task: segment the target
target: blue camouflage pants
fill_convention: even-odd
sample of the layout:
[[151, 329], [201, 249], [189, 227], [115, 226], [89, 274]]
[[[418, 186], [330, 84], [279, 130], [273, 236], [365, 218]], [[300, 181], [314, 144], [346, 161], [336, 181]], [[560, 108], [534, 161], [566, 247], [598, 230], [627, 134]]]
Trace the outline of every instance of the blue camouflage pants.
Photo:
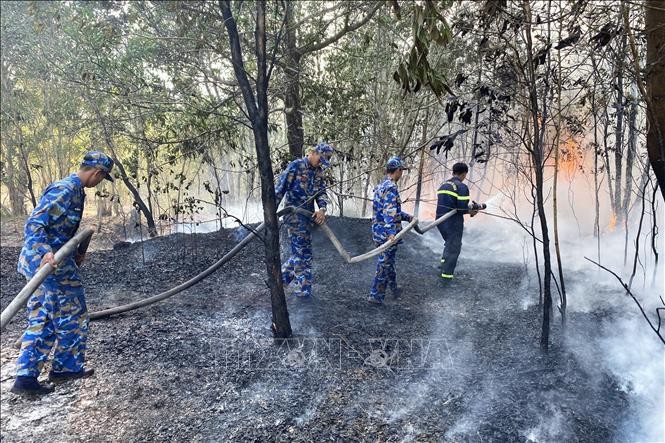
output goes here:
[[282, 279], [285, 285], [289, 285], [294, 281], [300, 292], [295, 295], [307, 297], [312, 295], [312, 258], [311, 235], [310, 227], [311, 223], [309, 220], [292, 217], [287, 222], [287, 230], [290, 241], [291, 255], [282, 268]]
[[28, 326], [23, 336], [21, 348], [17, 363], [17, 376], [38, 377], [54, 345], [55, 349], [52, 365], [52, 372], [77, 372], [83, 370], [88, 328], [88, 316], [83, 285], [77, 273], [69, 273], [65, 276], [50, 275], [31, 297], [27, 303]]
[[[386, 289], [388, 286], [392, 291], [397, 287], [396, 278], [395, 263], [396, 259], [397, 245], [394, 245], [387, 249], [378, 256], [375, 276], [371, 287], [370, 296], [382, 302], [385, 297]], [[377, 247], [384, 243], [374, 241]]]

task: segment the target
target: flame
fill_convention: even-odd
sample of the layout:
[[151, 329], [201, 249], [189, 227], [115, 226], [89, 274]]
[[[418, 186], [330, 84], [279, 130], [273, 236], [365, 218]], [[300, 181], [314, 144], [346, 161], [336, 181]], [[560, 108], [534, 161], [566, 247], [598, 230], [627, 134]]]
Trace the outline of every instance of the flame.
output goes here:
[[612, 213], [608, 227], [609, 232], [614, 232], [616, 228], [617, 222], [617, 217], [615, 213]]
[[559, 171], [565, 173], [569, 181], [572, 181], [575, 172], [579, 169], [581, 156], [580, 145], [577, 141], [572, 138], [567, 138], [560, 146]]

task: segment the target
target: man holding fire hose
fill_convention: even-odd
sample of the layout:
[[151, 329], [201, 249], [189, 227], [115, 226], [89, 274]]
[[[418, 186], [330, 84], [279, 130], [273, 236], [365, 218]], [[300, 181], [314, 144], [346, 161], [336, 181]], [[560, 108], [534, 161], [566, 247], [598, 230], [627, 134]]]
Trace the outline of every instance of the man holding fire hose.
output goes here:
[[453, 176], [442, 184], [437, 192], [438, 200], [436, 214], [437, 219], [452, 210], [457, 211], [454, 215], [437, 226], [445, 244], [440, 265], [441, 272], [440, 276], [442, 283], [446, 284], [452, 281], [458, 258], [461, 251], [464, 222], [464, 214], [468, 214], [472, 217], [476, 215], [478, 211], [486, 208], [486, 204], [479, 204], [475, 202], [470, 202], [469, 189], [463, 182], [468, 174], [468, 166], [464, 163], [455, 163], [452, 168]]
[[[375, 188], [373, 203], [372, 234], [374, 243], [377, 247], [394, 238], [401, 230], [401, 221], [411, 222], [413, 216], [401, 211], [401, 203], [397, 183], [400, 178], [405, 167], [400, 157], [394, 156], [388, 160], [386, 167], [387, 178]], [[381, 253], [378, 257], [376, 271], [368, 299], [368, 303], [382, 304], [385, 297], [386, 289], [390, 289], [394, 297], [398, 297], [401, 293], [401, 288], [397, 286], [396, 280], [395, 261], [397, 249], [397, 243]]]
[[84, 292], [78, 268], [84, 257], [80, 255], [67, 257], [57, 264], [53, 254], [76, 234], [83, 214], [85, 194], [84, 189], [97, 186], [103, 179], [114, 181], [110, 173], [114, 163], [111, 158], [98, 151], [93, 151], [86, 154], [78, 171], [59, 181], [50, 184], [45, 190], [38, 204], [26, 222], [24, 244], [20, 254], [17, 270], [29, 280], [43, 264], [50, 263], [55, 269], [29, 299], [27, 306], [28, 326], [22, 338], [21, 348], [17, 362], [16, 379], [11, 391], [20, 394], [46, 394], [55, 390], [51, 384], [40, 384], [37, 379], [54, 345], [55, 349], [49, 381], [63, 381], [91, 376], [94, 369], [84, 369], [84, 359], [88, 326], [88, 317]]
[[[310, 149], [305, 157], [292, 161], [281, 175], [275, 191], [278, 206], [282, 198], [286, 198], [286, 205], [304, 209], [313, 212], [313, 220], [303, 214], [295, 213], [289, 214], [284, 217], [291, 245], [291, 255], [282, 268], [282, 279], [286, 287], [295, 281], [297, 288], [294, 295], [299, 298], [310, 300], [312, 295], [312, 260], [311, 233], [312, 221], [319, 225], [324, 223], [328, 199], [325, 191], [324, 170], [328, 165], [334, 149], [326, 143], [320, 143]], [[314, 200], [317, 204], [319, 209], [314, 213]]]

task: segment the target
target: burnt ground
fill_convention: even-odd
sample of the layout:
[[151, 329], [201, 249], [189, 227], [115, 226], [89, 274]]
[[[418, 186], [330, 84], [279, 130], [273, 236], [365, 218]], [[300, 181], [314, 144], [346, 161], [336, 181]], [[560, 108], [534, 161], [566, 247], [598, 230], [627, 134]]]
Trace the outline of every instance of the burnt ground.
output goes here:
[[[540, 318], [537, 304], [524, 302], [537, 296], [537, 289], [530, 289], [523, 266], [482, 259], [482, 244], [466, 243], [455, 284], [441, 288], [434, 268], [439, 256], [413, 233], [399, 249], [397, 275], [405, 295], [380, 307], [365, 303], [375, 261], [346, 265], [323, 236], [316, 234], [314, 242], [315, 298], [314, 302], [288, 301], [295, 338], [274, 343], [269, 328], [271, 315], [260, 242], [252, 242], [235, 260], [195, 287], [160, 304], [92, 323], [87, 360], [97, 371], [94, 377], [59, 386], [54, 394], [33, 401], [10, 394], [17, 352], [11, 345], [24, 323], [15, 319], [2, 336], [1, 423], [3, 441], [353, 441], [632, 441], [624, 426], [636, 412], [627, 393], [602, 366], [580, 361], [563, 337], [593, 342], [601, 327], [617, 314], [610, 309], [585, 313], [571, 313], [566, 335], [554, 324], [552, 350], [546, 355], [539, 350]], [[120, 249], [91, 252], [83, 270], [89, 307], [93, 311], [142, 298], [175, 285], [212, 263], [237, 241], [237, 230], [225, 230], [217, 233], [160, 237]], [[371, 249], [368, 220], [330, 219], [330, 225], [353, 255]], [[2, 305], [3, 309], [24, 283], [14, 270], [19, 248], [2, 247]]]

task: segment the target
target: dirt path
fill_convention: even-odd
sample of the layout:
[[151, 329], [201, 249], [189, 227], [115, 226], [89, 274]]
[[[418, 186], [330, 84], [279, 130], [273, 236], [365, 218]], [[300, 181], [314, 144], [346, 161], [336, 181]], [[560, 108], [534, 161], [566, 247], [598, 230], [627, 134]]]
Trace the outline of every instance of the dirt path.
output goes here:
[[[630, 441], [622, 424], [632, 419], [629, 399], [611, 375], [577, 360], [555, 325], [553, 350], [547, 356], [538, 350], [539, 322], [538, 308], [524, 301], [533, 298], [522, 266], [470, 259], [482, 256], [482, 244], [465, 245], [455, 284], [442, 290], [434, 270], [438, 254], [413, 234], [398, 252], [398, 277], [405, 295], [378, 307], [365, 303], [375, 262], [345, 265], [324, 237], [315, 235], [315, 299], [312, 303], [288, 302], [295, 338], [276, 344], [269, 337], [270, 311], [259, 242], [251, 243], [232, 263], [192, 289], [162, 304], [92, 324], [87, 361], [98, 370], [94, 377], [59, 387], [55, 394], [32, 402], [10, 394], [17, 351], [10, 347], [23, 322], [14, 322], [2, 337], [2, 441], [236, 441], [308, 441], [341, 440], [416, 441]], [[213, 262], [237, 241], [232, 230], [195, 236], [176, 235], [134, 244], [121, 250], [93, 252], [84, 268], [89, 307], [96, 310], [143, 297], [176, 284]], [[332, 219], [329, 224], [352, 254], [371, 249], [368, 220]], [[611, 321], [613, 311], [571, 315], [568, 335], [595, 341], [599, 322]], [[2, 248], [2, 304], [3, 308], [23, 283], [13, 272], [18, 248]]]

